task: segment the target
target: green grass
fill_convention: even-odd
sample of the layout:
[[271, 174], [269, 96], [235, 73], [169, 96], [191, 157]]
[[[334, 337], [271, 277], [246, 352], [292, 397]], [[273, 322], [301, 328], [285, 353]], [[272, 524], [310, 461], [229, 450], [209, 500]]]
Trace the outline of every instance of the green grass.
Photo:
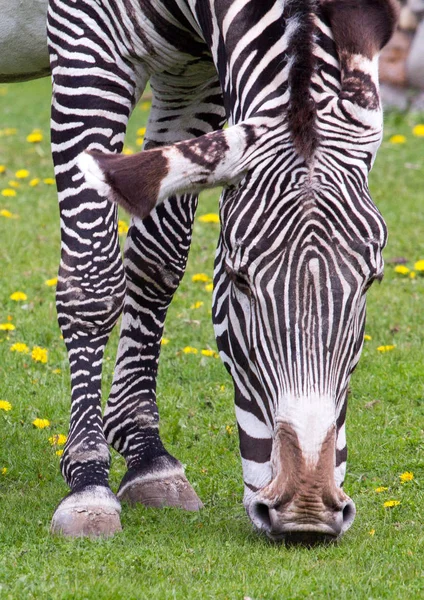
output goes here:
[[[254, 534], [242, 507], [242, 477], [236, 435], [225, 428], [235, 424], [231, 382], [219, 359], [181, 354], [182, 347], [215, 348], [210, 316], [211, 294], [190, 280], [196, 271], [211, 274], [218, 227], [196, 221], [193, 245], [187, 273], [171, 307], [165, 333], [171, 342], [163, 347], [158, 388], [162, 436], [169, 450], [187, 465], [187, 474], [206, 506], [198, 516], [170, 509], [160, 511], [122, 506], [123, 533], [110, 540], [65, 540], [49, 536], [49, 521], [56, 505], [68, 491], [59, 472], [58, 458], [47, 440], [51, 434], [68, 432], [69, 380], [66, 355], [55, 316], [54, 291], [43, 282], [56, 274], [59, 257], [59, 222], [55, 188], [43, 183], [31, 188], [25, 180], [12, 198], [0, 196], [0, 207], [20, 216], [16, 219], [0, 218], [0, 324], [10, 316], [17, 330], [0, 333], [0, 398], [13, 404], [11, 412], [0, 411], [0, 469], [7, 468], [6, 474], [0, 474], [0, 599], [52, 598], [129, 599], [268, 599], [326, 598], [337, 599], [422, 598], [424, 593], [423, 468], [424, 434], [424, 334], [424, 277], [412, 279], [395, 274], [393, 264], [387, 264], [384, 281], [370, 291], [367, 332], [373, 339], [366, 344], [361, 361], [352, 381], [348, 421], [349, 462], [346, 489], [356, 502], [358, 515], [352, 528], [338, 545], [312, 549], [279, 547]], [[418, 116], [387, 115], [386, 135], [370, 180], [373, 197], [388, 222], [390, 237], [385, 258], [406, 257], [409, 266], [424, 256], [423, 165], [424, 139], [412, 136], [412, 126], [421, 121]], [[0, 178], [0, 190], [5, 188], [17, 169], [27, 168], [33, 177], [52, 177], [48, 140], [49, 80], [0, 87], [0, 163], [8, 168]], [[18, 341], [49, 348], [48, 364], [35, 363], [28, 355], [12, 353], [9, 346]], [[104, 374], [105, 398], [111, 381], [118, 334], [115, 330], [107, 349]], [[128, 145], [135, 149], [136, 129], [145, 124], [146, 112], [136, 108], [128, 134]], [[111, 485], [115, 490], [124, 472], [124, 461], [114, 452], [111, 473]], [[198, 214], [217, 211], [217, 192], [202, 196]], [[44, 140], [34, 147], [25, 140], [34, 127], [43, 130]], [[50, 419], [50, 429], [36, 430], [30, 423], [37, 417]], [[406, 135], [407, 144], [393, 145], [387, 140], [394, 132]], [[28, 300], [17, 304], [8, 297], [19, 289], [27, 294]], [[412, 470], [416, 479], [402, 485], [398, 474]], [[376, 348], [382, 344], [396, 344], [395, 350], [381, 355]], [[402, 502], [394, 509], [384, 509], [383, 502], [392, 498]], [[196, 300], [205, 302], [199, 309], [190, 308]], [[375, 493], [376, 486], [389, 487], [385, 493]], [[17, 128], [17, 133], [8, 136], [7, 128]]]

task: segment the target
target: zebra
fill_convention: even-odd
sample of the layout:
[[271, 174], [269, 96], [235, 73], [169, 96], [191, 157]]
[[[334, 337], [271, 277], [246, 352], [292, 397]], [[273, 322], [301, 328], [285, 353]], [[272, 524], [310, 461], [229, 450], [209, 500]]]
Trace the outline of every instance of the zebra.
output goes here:
[[[181, 463], [167, 452], [160, 438], [156, 391], [157, 366], [166, 312], [185, 270], [199, 191], [207, 187], [224, 186], [220, 201], [221, 226], [214, 267], [213, 320], [219, 353], [233, 380], [244, 485], [244, 506], [253, 525], [271, 539], [310, 542], [339, 539], [355, 520], [355, 504], [343, 490], [347, 455], [345, 424], [349, 380], [362, 352], [367, 289], [384, 275], [382, 253], [388, 237], [384, 220], [370, 197], [367, 181], [382, 135], [382, 112], [378, 89], [378, 53], [393, 33], [398, 11], [394, 0], [212, 0], [48, 0], [47, 30], [53, 92], [51, 125], [52, 147], [61, 216], [61, 254], [57, 290], [58, 318], [69, 356], [72, 392], [69, 436], [60, 465], [70, 491], [53, 514], [51, 532], [72, 536], [110, 536], [120, 530], [120, 500], [197, 511], [203, 504], [186, 478]], [[132, 156], [121, 155], [127, 121], [149, 80], [153, 97], [143, 152]], [[103, 419], [100, 404], [101, 365], [106, 342], [122, 311], [122, 324], [112, 387]], [[124, 456], [128, 469], [115, 496], [109, 486], [110, 445]], [[117, 236], [117, 203], [133, 214], [122, 261]]]

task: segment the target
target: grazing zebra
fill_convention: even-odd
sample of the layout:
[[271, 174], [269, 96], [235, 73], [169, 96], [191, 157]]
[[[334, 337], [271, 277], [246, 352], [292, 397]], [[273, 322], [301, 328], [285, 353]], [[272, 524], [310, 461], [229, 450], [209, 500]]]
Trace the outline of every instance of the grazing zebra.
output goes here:
[[[355, 516], [355, 505], [342, 489], [347, 457], [345, 427], [348, 382], [361, 353], [365, 319], [365, 293], [373, 281], [382, 277], [386, 226], [368, 191], [367, 180], [382, 134], [382, 116], [378, 90], [378, 53], [393, 31], [398, 11], [394, 0], [123, 0], [49, 0], [48, 37], [53, 87], [52, 116], [52, 147], [61, 213], [62, 250], [57, 291], [58, 317], [69, 355], [72, 384], [71, 423], [61, 467], [72, 492], [57, 506], [51, 530], [69, 535], [110, 535], [120, 529], [120, 504], [108, 486], [109, 444], [125, 457], [128, 469], [117, 494], [119, 500], [197, 510], [202, 504], [186, 479], [181, 464], [166, 451], [159, 436], [155, 388], [160, 344], [166, 312], [185, 268], [199, 190], [224, 185], [220, 203], [221, 228], [214, 271], [213, 320], [220, 354], [233, 379], [245, 490], [243, 503], [253, 524], [273, 539], [312, 541], [337, 538], [349, 528]], [[149, 79], [153, 96], [144, 152], [130, 157], [120, 156], [127, 122]], [[123, 316], [113, 384], [103, 420], [100, 403], [101, 367], [105, 343], [122, 310]], [[122, 264], [117, 237], [116, 202], [133, 214]]]

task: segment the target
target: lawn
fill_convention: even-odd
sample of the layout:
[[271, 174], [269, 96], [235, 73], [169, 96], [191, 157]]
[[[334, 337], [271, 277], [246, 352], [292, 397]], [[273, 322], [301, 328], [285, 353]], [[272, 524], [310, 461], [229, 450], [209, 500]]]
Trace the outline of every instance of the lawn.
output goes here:
[[[219, 225], [202, 222], [199, 216], [217, 212], [217, 191], [201, 196], [188, 269], [169, 312], [161, 358], [158, 391], [162, 437], [169, 450], [180, 459], [206, 507], [198, 514], [122, 506], [123, 533], [110, 540], [66, 540], [49, 535], [49, 523], [55, 506], [68, 491], [59, 472], [58, 446], [49, 444], [50, 436], [67, 433], [70, 389], [65, 349], [56, 320], [53, 285], [44, 283], [55, 278], [59, 257], [59, 218], [49, 148], [49, 80], [0, 87], [0, 164], [6, 167], [0, 175], [0, 190], [13, 189], [17, 195], [0, 195], [0, 324], [13, 324], [14, 330], [0, 330], [0, 400], [11, 403], [11, 410], [0, 410], [0, 599], [235, 599], [271, 600], [311, 598], [349, 599], [424, 598], [424, 372], [424, 275], [414, 269], [414, 262], [424, 258], [424, 138], [413, 134], [414, 125], [424, 122], [424, 117], [387, 114], [384, 140], [370, 180], [373, 197], [389, 225], [385, 280], [369, 292], [367, 337], [361, 361], [352, 379], [348, 423], [349, 458], [346, 491], [356, 502], [357, 516], [354, 525], [339, 544], [311, 549], [276, 546], [254, 533], [242, 507], [242, 480], [230, 379], [218, 358], [203, 355], [200, 350], [216, 349], [210, 315], [211, 293], [203, 282], [192, 282], [192, 275], [201, 272], [211, 276]], [[127, 147], [137, 150], [137, 129], [145, 125], [148, 107], [144, 101], [134, 112], [127, 136]], [[107, 348], [104, 370], [104, 398], [110, 387], [117, 344], [116, 329]], [[124, 472], [124, 459], [113, 453], [110, 485], [115, 490]], [[30, 354], [35, 346], [48, 350], [47, 363], [34, 360]], [[394, 266], [401, 257], [415, 275], [397, 273]], [[48, 419], [50, 426], [41, 430], [31, 424], [36, 419]], [[11, 352], [12, 345], [26, 343], [30, 353]], [[26, 136], [40, 130], [43, 140], [31, 144]], [[9, 296], [18, 291], [26, 293], [26, 300], [12, 300]], [[413, 480], [401, 482], [400, 474], [413, 472]], [[19, 180], [15, 172], [27, 169], [29, 176]], [[181, 352], [186, 345], [198, 349], [197, 354]], [[383, 506], [389, 500], [397, 501], [392, 508]], [[379, 346], [395, 346], [383, 353]]]

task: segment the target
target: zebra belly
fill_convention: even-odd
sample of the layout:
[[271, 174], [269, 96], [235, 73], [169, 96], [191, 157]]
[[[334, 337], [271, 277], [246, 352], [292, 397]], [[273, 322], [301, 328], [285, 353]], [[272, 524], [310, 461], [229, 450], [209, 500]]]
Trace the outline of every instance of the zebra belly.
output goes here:
[[47, 46], [46, 19], [48, 0], [0, 0], [0, 82], [12, 82], [28, 80], [48, 75], [50, 71]]

